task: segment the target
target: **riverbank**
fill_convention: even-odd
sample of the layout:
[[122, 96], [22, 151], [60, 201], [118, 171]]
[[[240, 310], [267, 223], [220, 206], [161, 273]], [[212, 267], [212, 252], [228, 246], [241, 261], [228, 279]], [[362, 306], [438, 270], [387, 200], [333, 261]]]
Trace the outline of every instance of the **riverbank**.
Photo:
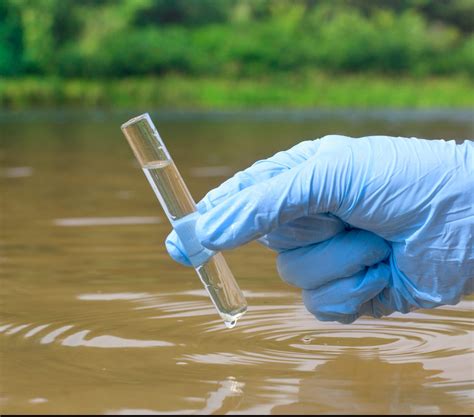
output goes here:
[[275, 76], [257, 79], [192, 78], [175, 75], [169, 75], [165, 77], [112, 79], [100, 80], [48, 78], [0, 78], [0, 109], [25, 109], [37, 107], [67, 107], [78, 108], [99, 107], [115, 109], [148, 107], [153, 108], [175, 108], [190, 110], [280, 108], [284, 109], [321, 108], [427, 108], [469, 108], [474, 106], [474, 96], [470, 93], [474, 88], [474, 80], [467, 77], [453, 77], [407, 78], [372, 76], [368, 75], [330, 76], [321, 73], [303, 76]]

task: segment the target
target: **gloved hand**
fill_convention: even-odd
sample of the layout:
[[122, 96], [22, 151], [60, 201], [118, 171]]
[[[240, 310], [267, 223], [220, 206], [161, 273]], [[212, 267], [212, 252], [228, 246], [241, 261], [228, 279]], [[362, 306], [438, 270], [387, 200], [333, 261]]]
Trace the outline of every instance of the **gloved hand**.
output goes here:
[[[279, 253], [277, 263], [279, 272], [284, 280], [303, 289], [303, 299], [306, 306], [318, 319], [350, 323], [363, 314], [378, 317], [397, 311], [405, 313], [417, 308], [431, 308], [445, 304], [456, 304], [462, 295], [473, 292], [474, 270], [474, 142], [467, 141], [459, 145], [452, 141], [412, 139], [377, 136], [357, 139], [333, 135], [317, 140], [303, 142], [239, 173], [209, 193], [197, 206], [202, 215], [196, 224], [196, 234], [203, 245], [214, 250], [231, 249], [255, 239]], [[172, 232], [166, 242], [169, 253], [178, 262], [189, 264], [177, 236]]]

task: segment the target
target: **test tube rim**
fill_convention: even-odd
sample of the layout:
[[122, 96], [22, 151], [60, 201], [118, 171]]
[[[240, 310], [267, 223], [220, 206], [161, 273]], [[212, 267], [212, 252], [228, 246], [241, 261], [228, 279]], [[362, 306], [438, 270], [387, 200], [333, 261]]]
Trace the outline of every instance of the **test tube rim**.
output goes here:
[[148, 112], [135, 117], [134, 117], [121, 125], [121, 129], [125, 129], [134, 124], [144, 119], [147, 119], [150, 123], [153, 126], [151, 118]]

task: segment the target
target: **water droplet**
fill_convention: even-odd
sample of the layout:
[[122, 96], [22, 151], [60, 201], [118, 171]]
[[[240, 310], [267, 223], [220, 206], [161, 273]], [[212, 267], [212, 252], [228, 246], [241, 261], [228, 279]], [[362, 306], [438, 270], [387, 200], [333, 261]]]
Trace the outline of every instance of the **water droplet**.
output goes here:
[[231, 321], [224, 321], [225, 326], [229, 329], [233, 328], [233, 326], [234, 328], [237, 322], [237, 320], [233, 320]]

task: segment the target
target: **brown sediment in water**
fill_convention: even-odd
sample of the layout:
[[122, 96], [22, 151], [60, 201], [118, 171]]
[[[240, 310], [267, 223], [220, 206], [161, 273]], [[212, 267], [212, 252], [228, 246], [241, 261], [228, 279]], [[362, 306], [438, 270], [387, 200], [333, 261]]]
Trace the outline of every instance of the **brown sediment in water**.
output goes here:
[[[363, 319], [350, 326], [316, 321], [303, 307], [299, 292], [280, 281], [275, 270], [273, 254], [254, 243], [225, 254], [249, 302], [249, 310], [234, 329], [226, 330], [193, 271], [171, 261], [162, 244], [170, 228], [161, 211], [117, 129], [118, 121], [83, 124], [72, 121], [57, 123], [39, 121], [1, 125], [4, 168], [29, 167], [29, 174], [2, 177], [3, 212], [8, 220], [1, 225], [2, 263], [0, 338], [0, 408], [3, 413], [45, 414], [50, 413], [261, 413], [286, 414], [363, 413], [471, 414], [473, 399], [472, 297], [455, 306], [391, 317], [381, 320]], [[168, 144], [189, 186], [198, 197], [224, 180], [226, 176], [194, 176], [192, 167], [231, 166], [234, 171], [297, 142], [298, 138], [318, 136], [343, 127], [354, 135], [377, 132], [394, 134], [392, 125], [372, 121], [320, 120], [313, 122], [164, 122], [162, 133], [179, 139]], [[411, 123], [397, 123], [397, 134], [428, 136], [472, 136], [471, 127], [461, 124]]]

